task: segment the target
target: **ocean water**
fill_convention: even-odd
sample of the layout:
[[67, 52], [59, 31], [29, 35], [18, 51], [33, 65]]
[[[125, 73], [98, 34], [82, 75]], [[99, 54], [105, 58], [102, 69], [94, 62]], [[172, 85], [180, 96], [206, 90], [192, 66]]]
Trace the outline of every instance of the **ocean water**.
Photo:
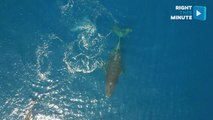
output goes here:
[[[0, 120], [23, 120], [26, 116], [32, 106], [32, 100], [37, 101], [32, 110], [33, 119], [36, 120], [209, 120], [213, 119], [212, 106], [213, 96], [212, 91], [213, 69], [213, 43], [212, 39], [213, 29], [213, 18], [211, 14], [213, 2], [209, 1], [193, 1], [165, 0], [158, 2], [151, 0], [50, 0], [25, 0], [21, 1], [9, 0], [11, 1], [1, 0], [0, 3]], [[118, 40], [117, 36], [112, 32], [111, 27], [116, 24], [122, 27], [130, 27], [133, 31], [121, 41], [123, 71], [120, 77], [112, 96], [107, 98], [105, 95], [105, 66], [112, 51]], [[170, 15], [174, 13], [174, 5], [203, 5], [207, 6], [207, 20], [202, 22], [200, 21], [170, 21]]]

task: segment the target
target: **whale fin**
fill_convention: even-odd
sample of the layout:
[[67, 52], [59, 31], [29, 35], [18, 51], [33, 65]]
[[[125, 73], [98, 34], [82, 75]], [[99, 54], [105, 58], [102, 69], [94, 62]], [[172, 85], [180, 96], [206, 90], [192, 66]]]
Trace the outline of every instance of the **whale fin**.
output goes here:
[[115, 26], [112, 27], [112, 31], [120, 38], [122, 38], [126, 36], [129, 32], [132, 32], [132, 29], [130, 28], [121, 28], [115, 25]]

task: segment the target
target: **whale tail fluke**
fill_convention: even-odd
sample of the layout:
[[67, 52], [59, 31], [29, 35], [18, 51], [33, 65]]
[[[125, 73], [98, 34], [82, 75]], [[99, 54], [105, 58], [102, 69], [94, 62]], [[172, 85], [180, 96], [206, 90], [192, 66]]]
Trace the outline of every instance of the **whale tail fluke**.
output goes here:
[[112, 31], [120, 38], [122, 38], [126, 36], [129, 32], [132, 32], [132, 29], [130, 28], [121, 28], [115, 25], [115, 26], [112, 27]]

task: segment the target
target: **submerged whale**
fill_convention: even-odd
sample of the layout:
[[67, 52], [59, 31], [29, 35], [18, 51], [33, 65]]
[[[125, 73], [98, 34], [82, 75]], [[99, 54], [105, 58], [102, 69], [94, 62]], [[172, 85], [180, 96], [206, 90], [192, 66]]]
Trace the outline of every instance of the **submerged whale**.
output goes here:
[[32, 104], [29, 110], [28, 111], [28, 112], [24, 120], [32, 120], [32, 113], [34, 106], [37, 102], [38, 101], [33, 100], [31, 104]]
[[122, 62], [121, 51], [121, 47], [120, 49], [121, 43], [121, 38], [125, 37], [128, 33], [132, 31], [132, 30], [128, 28], [124, 29], [117, 27], [119, 26], [114, 26], [112, 30], [118, 37], [118, 42], [109, 59], [109, 60], [106, 70], [106, 88], [105, 93], [106, 91], [106, 96], [109, 97], [111, 96], [117, 82], [122, 71], [122, 67], [121, 60]]

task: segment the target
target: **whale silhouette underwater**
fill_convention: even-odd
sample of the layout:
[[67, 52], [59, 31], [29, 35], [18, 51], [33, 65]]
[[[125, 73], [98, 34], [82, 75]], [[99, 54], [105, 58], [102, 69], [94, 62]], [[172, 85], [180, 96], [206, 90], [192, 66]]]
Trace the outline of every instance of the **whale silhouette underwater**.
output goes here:
[[26, 115], [24, 120], [32, 120], [33, 115], [32, 114], [35, 104], [37, 104], [37, 100], [33, 100], [32, 102], [31, 100], [31, 106], [28, 110], [28, 111], [27, 115]]
[[114, 90], [117, 83], [120, 75], [122, 71], [122, 64], [121, 47], [121, 39], [125, 37], [129, 32], [132, 32], [132, 29], [128, 28], [121, 28], [117, 26], [113, 26], [112, 30], [114, 34], [115, 33], [118, 37], [118, 41], [117, 44], [111, 54], [109, 58], [108, 63], [106, 69], [106, 84], [105, 93], [107, 97], [110, 97], [112, 94], [113, 90]]

